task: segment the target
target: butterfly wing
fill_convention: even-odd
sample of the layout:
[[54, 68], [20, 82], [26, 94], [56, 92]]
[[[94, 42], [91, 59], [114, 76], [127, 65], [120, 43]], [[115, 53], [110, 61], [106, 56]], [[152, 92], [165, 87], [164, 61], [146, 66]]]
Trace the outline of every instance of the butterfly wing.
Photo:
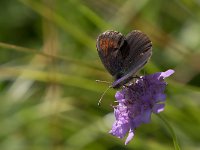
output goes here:
[[142, 68], [147, 62], [151, 56], [152, 52], [152, 44], [150, 40], [147, 35], [139, 31], [135, 30], [133, 31], [127, 35], [124, 43], [120, 50], [123, 60], [122, 68], [120, 76], [118, 76], [118, 79], [117, 77], [114, 83], [113, 81], [112, 87], [117, 88], [131, 80], [134, 74]]
[[151, 55], [151, 53], [144, 53], [142, 57], [135, 63], [133, 67], [130, 68], [132, 69], [129, 69], [127, 73], [123, 74], [125, 75], [120, 78], [116, 80], [112, 83], [111, 87], [115, 88], [119, 88], [121, 86], [125, 84], [132, 79], [133, 79], [133, 75], [143, 67], [147, 62]]
[[[131, 32], [126, 36], [126, 40], [129, 46], [129, 51], [128, 55], [125, 49], [125, 53], [123, 49], [121, 51], [126, 54], [124, 61], [123, 68], [125, 68], [125, 71], [127, 71], [131, 69], [131, 67], [134, 67], [137, 61], [138, 63], [145, 53], [148, 53], [151, 57], [152, 49], [152, 43], [148, 36], [140, 31], [136, 30], [135, 30]], [[147, 60], [149, 59], [148, 57]]]
[[96, 45], [99, 56], [103, 64], [110, 74], [115, 77], [122, 70], [123, 66], [123, 61], [120, 49], [122, 47], [125, 40], [125, 37], [120, 33], [116, 31], [107, 31], [103, 33], [99, 35], [99, 36], [97, 39], [97, 43]]

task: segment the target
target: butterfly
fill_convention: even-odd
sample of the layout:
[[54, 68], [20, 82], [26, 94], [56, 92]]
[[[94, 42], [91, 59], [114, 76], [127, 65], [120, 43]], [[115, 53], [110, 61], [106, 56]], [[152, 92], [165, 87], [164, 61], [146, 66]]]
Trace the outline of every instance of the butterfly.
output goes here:
[[144, 67], [144, 66], [150, 58], [152, 54], [152, 43], [148, 36], [140, 31], [138, 30], [134, 30], [125, 36], [119, 32], [110, 30], [106, 31], [99, 35], [97, 39], [96, 46], [99, 56], [104, 66], [110, 74], [114, 77], [114, 81], [110, 87], [115, 88], [119, 88], [127, 83], [134, 78], [135, 73]]

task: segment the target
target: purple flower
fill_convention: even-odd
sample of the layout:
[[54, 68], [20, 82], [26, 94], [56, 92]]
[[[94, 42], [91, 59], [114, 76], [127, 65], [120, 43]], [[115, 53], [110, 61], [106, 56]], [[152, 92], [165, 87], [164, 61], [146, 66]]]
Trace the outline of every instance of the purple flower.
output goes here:
[[165, 88], [167, 84], [164, 80], [164, 78], [168, 77], [174, 73], [174, 72], [175, 71], [170, 69], [165, 72], [160, 72], [153, 74], [145, 76], [141, 76], [134, 84], [132, 83], [127, 86], [124, 86], [121, 91], [118, 91], [115, 96], [118, 102], [118, 106], [114, 106], [114, 112], [116, 120], [113, 125], [112, 128], [109, 133], [119, 138], [123, 138], [127, 133], [128, 131], [128, 137], [126, 138], [125, 145], [128, 144], [133, 137], [134, 135], [134, 130], [143, 123], [149, 123], [151, 119], [151, 113], [159, 113], [164, 110], [166, 95], [164, 93]]

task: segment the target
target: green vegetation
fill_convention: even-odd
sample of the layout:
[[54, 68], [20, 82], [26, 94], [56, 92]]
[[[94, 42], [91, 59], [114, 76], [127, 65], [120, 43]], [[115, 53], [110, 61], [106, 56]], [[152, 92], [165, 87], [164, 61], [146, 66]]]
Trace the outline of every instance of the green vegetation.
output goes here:
[[[152, 150], [174, 150], [174, 145], [170, 130], [166, 126], [171, 125], [182, 150], [197, 150], [200, 146], [200, 66], [200, 2], [196, 0], [173, 0], [169, 1], [163, 0], [96, 0], [0, 0], [0, 104], [0, 150], [7, 150], [119, 150], [123, 149]], [[153, 55], [150, 61], [139, 74], [149, 74], [161, 71], [165, 71], [170, 68], [175, 70], [175, 74], [167, 80], [168, 84], [166, 92], [167, 96], [165, 111], [161, 113], [162, 119], [153, 114], [151, 124], [146, 124], [137, 129], [135, 137], [128, 145], [124, 147], [124, 141], [108, 134], [114, 120], [113, 110], [115, 89], [111, 89], [106, 94], [100, 108], [97, 104], [100, 96], [109, 85], [94, 82], [96, 79], [108, 81], [112, 81], [112, 77], [105, 70], [98, 57], [95, 46], [96, 38], [100, 33], [109, 29], [117, 30], [125, 34], [135, 29], [145, 32], [151, 39], [153, 43]], [[167, 125], [162, 121], [163, 116], [168, 123]]]

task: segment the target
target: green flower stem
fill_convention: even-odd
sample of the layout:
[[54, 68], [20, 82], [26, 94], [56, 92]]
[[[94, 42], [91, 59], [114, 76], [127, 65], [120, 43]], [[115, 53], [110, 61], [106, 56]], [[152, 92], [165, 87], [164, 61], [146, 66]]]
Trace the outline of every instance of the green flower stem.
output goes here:
[[180, 150], [180, 147], [178, 143], [176, 135], [172, 127], [171, 126], [165, 119], [162, 115], [158, 114], [157, 115], [165, 124], [169, 130], [172, 136], [173, 141], [175, 150]]

